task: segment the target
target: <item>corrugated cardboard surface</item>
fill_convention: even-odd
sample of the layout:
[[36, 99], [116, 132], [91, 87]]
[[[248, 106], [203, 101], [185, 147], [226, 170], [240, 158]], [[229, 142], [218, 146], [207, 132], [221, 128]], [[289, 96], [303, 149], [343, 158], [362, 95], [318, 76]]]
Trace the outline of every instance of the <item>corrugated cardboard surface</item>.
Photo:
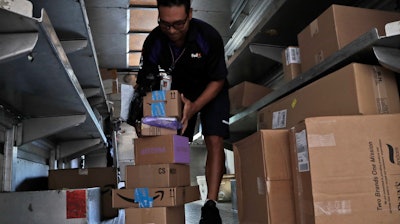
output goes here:
[[301, 74], [301, 63], [300, 52], [299, 47], [294, 46], [290, 46], [283, 50], [282, 53], [282, 60], [284, 76], [284, 80], [286, 81], [290, 81], [292, 80], [300, 74]]
[[162, 128], [145, 124], [142, 123], [141, 126], [141, 135], [144, 136], [152, 136], [169, 135], [175, 135], [177, 134], [177, 130], [172, 129]]
[[289, 224], [295, 222], [293, 195], [293, 189], [291, 177], [291, 169], [289, 153], [289, 130], [261, 130], [238, 142], [234, 143], [234, 147], [235, 169], [238, 215], [240, 223], [274, 223], [278, 224], [285, 223]]
[[49, 189], [62, 189], [69, 188], [74, 189], [78, 188], [101, 187], [102, 195], [101, 194], [102, 208], [102, 218], [112, 218], [118, 216], [118, 210], [113, 208], [112, 207], [112, 197], [111, 190], [117, 188], [117, 172], [116, 168], [110, 167], [106, 167], [102, 168], [97, 168], [75, 169], [69, 169], [49, 170], [49, 176], [48, 183]]
[[[159, 188], [148, 188], [150, 197], [153, 197], [153, 207], [163, 207], [183, 205], [190, 202], [195, 201], [200, 199], [199, 186], [187, 186], [185, 187]], [[134, 202], [135, 189], [114, 189], [112, 193], [113, 193], [113, 202], [112, 204], [114, 208], [121, 208], [138, 207], [138, 203]]]
[[151, 223], [158, 224], [158, 223], [167, 224], [185, 224], [185, 215], [184, 206], [178, 206], [174, 207], [164, 207], [142, 208], [129, 208], [125, 209], [125, 224]]
[[234, 86], [229, 89], [230, 107], [230, 114], [234, 114], [240, 111], [249, 106], [263, 97], [272, 91], [272, 90], [268, 88], [261, 85], [246, 81], [243, 82], [238, 84]]
[[160, 111], [154, 109], [155, 105], [159, 105], [160, 106], [163, 111], [165, 117], [176, 117], [180, 119], [182, 115], [182, 103], [180, 95], [178, 91], [174, 90], [170, 90], [168, 91], [164, 91], [165, 99], [160, 100], [157, 96], [160, 91], [158, 91], [147, 93], [147, 95], [143, 97], [143, 115], [144, 117], [149, 116], [159, 116], [160, 112]]
[[189, 139], [186, 137], [178, 135], [161, 135], [163, 136], [145, 137], [134, 139], [134, 146], [135, 164], [138, 165], [150, 164], [173, 163], [190, 164], [190, 154]]
[[130, 165], [126, 166], [126, 188], [129, 189], [139, 188], [146, 187], [167, 187], [190, 186], [190, 168], [188, 165], [180, 164], [150, 164], [148, 165]]
[[298, 41], [301, 53], [301, 70], [305, 72], [351, 42], [372, 29], [377, 28], [380, 35], [385, 35], [385, 25], [390, 22], [400, 20], [400, 13], [383, 11], [379, 10], [337, 5], [332, 5], [319, 16], [314, 21], [298, 34]]
[[294, 128], [291, 134], [291, 155], [293, 162], [293, 168], [296, 204], [297, 223], [303, 224], [329, 224], [334, 223], [353, 224], [400, 223], [400, 137], [400, 114], [392, 114], [388, 115], [362, 115], [309, 118]]
[[321, 116], [325, 116], [367, 114], [392, 113], [396, 113], [400, 112], [400, 103], [398, 89], [394, 73], [382, 67], [353, 63], [322, 78], [265, 107], [258, 112], [258, 129], [264, 129], [290, 128], [307, 117]]

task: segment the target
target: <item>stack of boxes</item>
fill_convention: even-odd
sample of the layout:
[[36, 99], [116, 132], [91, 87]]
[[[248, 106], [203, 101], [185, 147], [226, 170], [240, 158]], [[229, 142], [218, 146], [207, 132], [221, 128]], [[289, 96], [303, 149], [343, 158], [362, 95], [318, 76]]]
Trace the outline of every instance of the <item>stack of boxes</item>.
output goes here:
[[[172, 130], [169, 128], [163, 128], [147, 124], [142, 127], [142, 137], [134, 139], [134, 155], [135, 165], [130, 165], [126, 166], [125, 189], [119, 189], [113, 190], [113, 208], [125, 208], [125, 221], [127, 224], [132, 223], [157, 223], [176, 224], [185, 223], [185, 217], [184, 204], [199, 199], [199, 191], [198, 186], [190, 186], [190, 150], [188, 138], [176, 134], [176, 130]], [[149, 116], [163, 118], [170, 117], [179, 119], [181, 116], [181, 103], [179, 93], [173, 89], [169, 91], [155, 91], [147, 94], [143, 101], [144, 105], [143, 109], [145, 118]]]
[[[400, 223], [400, 105], [399, 92], [395, 73], [378, 65], [358, 63], [349, 63], [341, 68], [301, 88], [266, 106], [257, 113], [258, 131], [252, 135], [234, 143], [235, 167], [238, 203], [238, 214], [240, 223], [296, 223], [300, 224], [361, 223]], [[400, 20], [400, 14], [375, 10], [333, 5], [324, 12], [298, 35], [299, 48], [301, 53], [301, 71], [307, 71], [344, 47], [353, 40], [374, 28], [383, 36], [385, 24]]]

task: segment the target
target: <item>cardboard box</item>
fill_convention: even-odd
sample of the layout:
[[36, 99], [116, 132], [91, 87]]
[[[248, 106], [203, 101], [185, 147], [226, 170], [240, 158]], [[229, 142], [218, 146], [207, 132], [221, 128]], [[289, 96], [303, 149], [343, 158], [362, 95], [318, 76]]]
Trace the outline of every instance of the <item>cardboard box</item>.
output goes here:
[[251, 82], [245, 81], [241, 83], [238, 83], [240, 84], [234, 86], [229, 89], [230, 107], [230, 113], [233, 114], [237, 113], [247, 107], [251, 105], [272, 91], [272, 90], [266, 87]]
[[141, 123], [141, 135], [144, 136], [152, 136], [169, 135], [174, 135], [178, 134], [177, 131], [177, 130], [165, 128], [162, 128]]
[[400, 223], [400, 140], [399, 136], [400, 130], [400, 114], [391, 114], [389, 115], [363, 115], [309, 118], [292, 129], [291, 138], [291, 152], [295, 191], [297, 223], [301, 224], [372, 223]]
[[189, 140], [187, 137], [178, 135], [161, 135], [163, 136], [146, 137], [134, 139], [134, 146], [135, 164], [137, 165], [152, 164], [173, 163], [190, 164], [190, 153]]
[[161, 90], [159, 91], [155, 91], [148, 93], [143, 98], [143, 117], [149, 116], [170, 117], [176, 117], [180, 119], [182, 115], [182, 104], [180, 95], [177, 90], [171, 90], [165, 91]]
[[171, 164], [157, 164], [126, 166], [126, 188], [129, 189], [148, 187], [150, 188], [155, 187], [169, 187], [190, 186], [190, 168], [188, 165], [180, 164]]
[[[158, 188], [148, 188], [149, 196], [153, 198], [153, 207], [165, 207], [183, 205], [190, 202], [195, 201], [200, 199], [199, 186], [187, 186], [185, 187]], [[135, 193], [135, 189], [114, 189], [112, 193], [113, 195], [113, 208], [121, 208], [138, 207], [138, 203], [136, 202], [134, 197]]]
[[185, 215], [184, 206], [178, 206], [174, 207], [164, 207], [142, 208], [129, 208], [125, 209], [125, 223], [128, 224], [149, 223], [160, 224], [185, 224]]
[[[231, 180], [235, 178], [235, 174], [224, 174], [221, 181], [218, 194], [218, 199], [217, 197], [218, 202], [230, 202], [232, 197]], [[201, 200], [205, 201], [207, 199], [208, 189], [207, 185], [206, 178], [205, 176], [197, 176], [197, 181], [199, 188], [200, 192]]]
[[261, 130], [233, 144], [235, 164], [236, 185], [238, 216], [240, 223], [263, 223], [278, 224], [285, 223], [290, 224], [295, 223], [294, 202], [293, 189], [291, 177], [291, 170], [289, 150], [289, 130]]
[[290, 128], [307, 117], [337, 115], [377, 114], [384, 113], [396, 113], [400, 112], [399, 94], [395, 76], [393, 72], [378, 66], [368, 65], [353, 63], [314, 82], [298, 90], [263, 108], [258, 113], [258, 129], [267, 129]]
[[300, 74], [301, 74], [301, 64], [300, 51], [299, 47], [292, 46], [288, 46], [285, 50], [282, 51], [282, 60], [284, 76], [284, 80], [286, 81], [290, 81], [296, 77]]
[[381, 36], [385, 36], [385, 26], [387, 23], [396, 21], [400, 19], [400, 14], [395, 12], [390, 12], [372, 9], [368, 9], [346, 6], [336, 5], [332, 5], [313, 21], [303, 30], [298, 35], [298, 42], [301, 53], [301, 69], [304, 73], [312, 67], [326, 59], [334, 53], [373, 28], [377, 28], [378, 32]]
[[102, 211], [101, 213], [102, 219], [107, 219], [112, 218], [118, 216], [118, 210], [113, 208], [112, 207], [112, 189], [117, 188], [117, 169], [112, 167], [103, 167], [99, 168], [73, 169], [49, 170], [48, 183], [48, 187], [55, 190], [68, 188], [73, 189], [81, 188], [100, 187], [102, 192], [101, 197], [101, 203]]

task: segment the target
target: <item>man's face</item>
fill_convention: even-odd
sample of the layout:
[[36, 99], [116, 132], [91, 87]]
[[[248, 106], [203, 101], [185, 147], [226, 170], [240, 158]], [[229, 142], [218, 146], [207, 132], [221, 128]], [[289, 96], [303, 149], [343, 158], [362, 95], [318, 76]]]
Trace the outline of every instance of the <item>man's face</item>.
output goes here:
[[163, 6], [159, 7], [159, 24], [161, 29], [169, 38], [173, 42], [178, 44], [184, 42], [186, 34], [189, 28], [189, 22], [191, 18], [191, 11], [187, 14], [183, 5], [181, 6], [165, 7]]

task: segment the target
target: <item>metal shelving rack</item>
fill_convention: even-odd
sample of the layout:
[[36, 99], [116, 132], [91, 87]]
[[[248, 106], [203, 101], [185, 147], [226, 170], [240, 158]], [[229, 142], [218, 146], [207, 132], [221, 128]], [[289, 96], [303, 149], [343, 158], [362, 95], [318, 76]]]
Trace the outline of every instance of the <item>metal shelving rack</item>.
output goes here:
[[[98, 69], [97, 61], [86, 16], [83, 1], [68, 1], [76, 10], [80, 10], [80, 14], [63, 15], [63, 17], [72, 16], [86, 32], [78, 33], [71, 30], [60, 35], [59, 33], [67, 30], [60, 26], [58, 34], [52, 24], [50, 16], [41, 8], [39, 18], [29, 17], [0, 8], [0, 69], [2, 73], [0, 77], [0, 105], [1, 143], [4, 143], [4, 165], [6, 172], [11, 170], [16, 156], [15, 148], [37, 140], [46, 139], [55, 144], [57, 152], [51, 153], [50, 162], [56, 160], [79, 155], [86, 152], [106, 148], [107, 140], [103, 128], [103, 118], [109, 117], [109, 109]], [[5, 175], [3, 182], [3, 190], [11, 190], [12, 175]], [[59, 23], [69, 23], [60, 19]]]
[[332, 72], [352, 62], [371, 63], [380, 64], [383, 66], [396, 72], [400, 72], [400, 64], [397, 62], [400, 61], [400, 35], [381, 37], [376, 29], [372, 29], [337, 52], [319, 64], [307, 71], [301, 74], [293, 80], [285, 84], [279, 89], [275, 90], [244, 110], [230, 118], [230, 124], [232, 136], [228, 143], [226, 144], [228, 148], [232, 147], [230, 144], [235, 141], [245, 137], [257, 130], [257, 111], [264, 107], [307, 84]]

